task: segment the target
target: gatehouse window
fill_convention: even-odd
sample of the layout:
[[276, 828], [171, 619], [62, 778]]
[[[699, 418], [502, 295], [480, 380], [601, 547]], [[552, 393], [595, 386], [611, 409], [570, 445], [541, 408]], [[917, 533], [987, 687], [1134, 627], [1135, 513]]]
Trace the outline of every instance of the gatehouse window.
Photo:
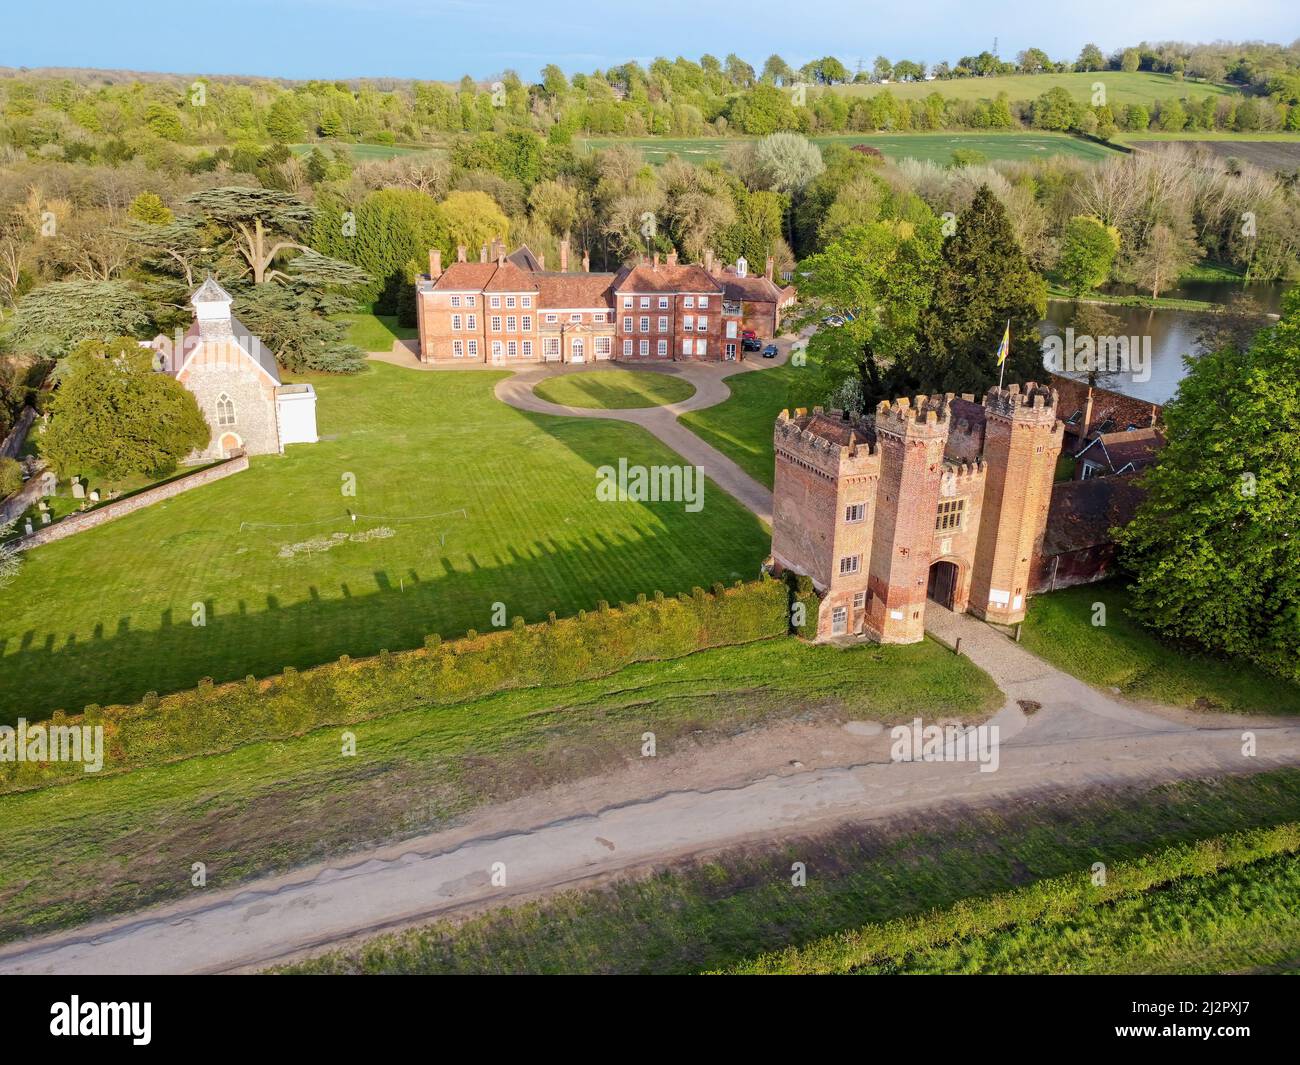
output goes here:
[[949, 499], [940, 502], [937, 515], [935, 527], [937, 531], [959, 530], [962, 526], [965, 499]]
[[845, 506], [845, 523], [856, 523], [864, 520], [865, 512], [865, 503], [858, 503]]
[[233, 402], [227, 394], [221, 393], [216, 402], [217, 426], [230, 426], [236, 423], [235, 408]]
[[850, 575], [858, 572], [860, 564], [860, 555], [841, 557], [839, 564], [839, 571], [840, 575]]

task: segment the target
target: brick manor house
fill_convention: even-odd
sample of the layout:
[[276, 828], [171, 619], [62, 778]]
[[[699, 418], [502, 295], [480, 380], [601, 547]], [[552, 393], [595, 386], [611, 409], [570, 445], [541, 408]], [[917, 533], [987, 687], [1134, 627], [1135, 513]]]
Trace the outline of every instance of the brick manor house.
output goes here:
[[881, 403], [873, 416], [855, 417], [840, 411], [782, 411], [774, 428], [775, 474], [772, 568], [808, 576], [821, 597], [816, 637], [857, 634], [883, 643], [909, 643], [923, 639], [926, 598], [999, 624], [1021, 621], [1035, 584], [1064, 431], [1055, 388], [1031, 383], [993, 389], [978, 403], [972, 395], [919, 396]]
[[724, 267], [707, 251], [701, 264], [679, 263], [676, 254], [649, 257], [614, 272], [590, 272], [588, 255], [583, 254], [581, 271], [569, 271], [569, 240], [560, 244], [559, 271], [547, 271], [543, 257], [522, 246], [508, 255], [499, 240], [481, 249], [478, 263], [466, 261], [466, 247], [459, 247], [457, 261], [443, 268], [439, 249], [430, 251], [429, 273], [416, 282], [420, 361], [444, 363], [583, 363], [607, 360], [734, 360], [742, 357], [742, 335], [748, 329], [764, 340], [778, 335], [783, 310], [794, 302], [794, 288], [773, 281], [773, 261], [769, 256], [764, 275], [752, 275], [744, 258]]

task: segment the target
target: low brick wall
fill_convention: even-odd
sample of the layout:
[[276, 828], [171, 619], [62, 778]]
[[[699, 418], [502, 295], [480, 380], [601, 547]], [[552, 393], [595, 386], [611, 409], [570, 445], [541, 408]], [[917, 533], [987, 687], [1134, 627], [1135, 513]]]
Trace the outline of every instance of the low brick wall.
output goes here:
[[117, 519], [161, 501], [172, 498], [190, 490], [225, 478], [248, 468], [249, 461], [246, 455], [239, 455], [224, 462], [186, 475], [182, 475], [164, 484], [144, 490], [132, 496], [103, 504], [89, 511], [76, 513], [48, 526], [40, 528], [14, 542], [14, 549], [26, 550], [68, 537]]

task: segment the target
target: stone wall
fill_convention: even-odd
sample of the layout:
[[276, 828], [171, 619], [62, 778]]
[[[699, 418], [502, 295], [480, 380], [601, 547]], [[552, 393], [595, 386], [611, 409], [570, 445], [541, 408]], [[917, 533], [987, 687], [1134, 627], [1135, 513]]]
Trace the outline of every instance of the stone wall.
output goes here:
[[1050, 385], [1058, 391], [1058, 417], [1064, 422], [1078, 411], [1083, 411], [1083, 419], [1079, 422], [1067, 425], [1067, 432], [1083, 439], [1097, 426], [1109, 419], [1115, 422], [1115, 428], [1121, 431], [1131, 424], [1143, 428], [1162, 423], [1162, 409], [1160, 405], [1133, 398], [1105, 388], [1089, 387], [1087, 383], [1056, 374], [1050, 374]]
[[19, 550], [34, 548], [110, 522], [161, 501], [172, 498], [190, 490], [225, 478], [248, 468], [249, 461], [246, 455], [240, 455], [222, 463], [180, 476], [170, 481], [128, 497], [100, 505], [94, 509], [73, 514], [53, 524], [38, 529], [14, 542], [14, 547]]
[[17, 458], [23, 446], [31, 426], [36, 416], [36, 411], [32, 406], [26, 406], [23, 410], [10, 432], [0, 444], [0, 458]]

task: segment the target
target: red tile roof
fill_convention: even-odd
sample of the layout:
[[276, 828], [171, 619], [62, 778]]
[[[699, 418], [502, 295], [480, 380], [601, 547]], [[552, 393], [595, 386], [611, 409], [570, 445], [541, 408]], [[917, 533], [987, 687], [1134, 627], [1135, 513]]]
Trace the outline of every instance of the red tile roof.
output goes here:
[[577, 273], [539, 272], [534, 275], [539, 291], [539, 306], [555, 308], [598, 308], [608, 309], [612, 307], [612, 285], [616, 276], [612, 273]]
[[698, 264], [684, 264], [670, 265], [661, 262], [657, 268], [648, 264], [640, 264], [631, 267], [625, 266], [617, 275], [613, 286], [615, 291], [621, 293], [665, 293], [670, 292], [720, 294], [724, 291], [722, 283]]

